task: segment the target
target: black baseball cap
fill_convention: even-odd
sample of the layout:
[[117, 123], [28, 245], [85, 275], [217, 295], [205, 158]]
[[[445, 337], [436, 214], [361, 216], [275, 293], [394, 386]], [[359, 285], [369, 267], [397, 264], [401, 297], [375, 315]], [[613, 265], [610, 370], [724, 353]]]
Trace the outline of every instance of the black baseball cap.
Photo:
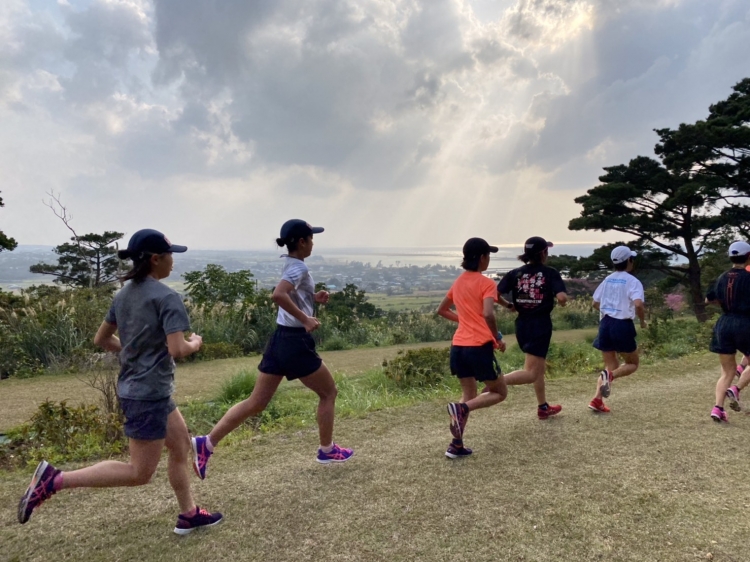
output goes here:
[[523, 255], [529, 257], [538, 254], [542, 252], [549, 247], [553, 247], [554, 243], [546, 241], [543, 237], [534, 236], [526, 240], [524, 246], [524, 250]]
[[484, 239], [475, 237], [467, 240], [463, 247], [463, 252], [464, 258], [469, 259], [477, 258], [486, 254], [498, 252], [498, 247], [489, 245]]
[[280, 238], [284, 240], [305, 238], [313, 234], [316, 234], [324, 232], [324, 228], [320, 227], [314, 227], [305, 221], [300, 219], [292, 219], [285, 222], [282, 226], [280, 232]]
[[127, 249], [118, 251], [118, 257], [121, 259], [127, 259], [136, 257], [145, 253], [152, 254], [175, 253], [187, 252], [187, 246], [173, 245], [165, 235], [157, 230], [149, 229], [143, 229], [134, 233], [130, 238]]

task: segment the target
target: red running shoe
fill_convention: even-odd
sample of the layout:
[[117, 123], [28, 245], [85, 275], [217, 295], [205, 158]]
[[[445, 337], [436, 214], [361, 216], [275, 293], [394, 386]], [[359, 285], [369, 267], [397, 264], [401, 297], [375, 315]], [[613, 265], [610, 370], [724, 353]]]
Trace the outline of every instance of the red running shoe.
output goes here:
[[548, 405], [547, 409], [538, 408], [537, 412], [539, 420], [544, 420], [549, 418], [560, 413], [562, 409], [562, 405]]
[[609, 413], [610, 410], [604, 403], [601, 399], [594, 399], [589, 403], [588, 407], [595, 412], [600, 413]]

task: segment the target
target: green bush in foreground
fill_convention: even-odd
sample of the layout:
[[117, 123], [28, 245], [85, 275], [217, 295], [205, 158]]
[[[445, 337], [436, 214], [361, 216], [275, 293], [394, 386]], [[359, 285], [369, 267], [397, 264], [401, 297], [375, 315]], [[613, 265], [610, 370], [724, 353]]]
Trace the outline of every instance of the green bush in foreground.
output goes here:
[[397, 357], [390, 361], [383, 361], [383, 369], [385, 376], [396, 383], [400, 387], [427, 387], [443, 381], [446, 377], [450, 376], [449, 359], [450, 350], [446, 348], [429, 348], [424, 348], [399, 352]]

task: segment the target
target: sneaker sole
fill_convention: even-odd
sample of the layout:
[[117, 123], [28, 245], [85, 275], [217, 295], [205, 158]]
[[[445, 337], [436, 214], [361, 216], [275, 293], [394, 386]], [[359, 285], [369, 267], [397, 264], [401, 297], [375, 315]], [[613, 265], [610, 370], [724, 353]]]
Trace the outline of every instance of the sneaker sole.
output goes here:
[[600, 392], [603, 398], [609, 398], [611, 391], [611, 383], [609, 379], [607, 374], [606, 379], [600, 374], [600, 378], [603, 380], [600, 386]]
[[741, 405], [737, 396], [728, 388], [725, 395], [729, 401], [729, 406], [733, 411], [738, 412], [742, 411]]
[[192, 533], [194, 531], [211, 527], [221, 524], [223, 521], [223, 517], [215, 522], [210, 524], [192, 528], [186, 529], [182, 529], [175, 527], [174, 532], [176, 534], [182, 536]]
[[354, 453], [353, 451], [351, 455], [345, 459], [339, 460], [335, 459], [331, 459], [323, 460], [316, 457], [316, 462], [320, 463], [321, 464], [342, 463], [346, 462], [354, 457]]
[[594, 412], [600, 414], [605, 414], [609, 413], [609, 412], [602, 410], [590, 405], [588, 405], [588, 408]]
[[460, 455], [454, 454], [447, 451], [446, 450], [445, 455], [445, 456], [450, 459], [451, 459], [463, 458], [471, 456], [471, 454], [466, 455], [468, 454]]
[[711, 419], [716, 422], [719, 423], [728, 423], [728, 420], [722, 418], [722, 417], [711, 414]]
[[450, 428], [452, 436], [457, 439], [462, 439], [463, 435], [459, 421], [459, 417], [458, 408], [455, 403], [450, 403], [447, 407], [451, 420]]
[[19, 523], [24, 524], [30, 519], [31, 515], [30, 513], [26, 518], [26, 510], [28, 506], [28, 502], [30, 497], [30, 493], [43, 474], [46, 469], [50, 464], [46, 461], [41, 461], [38, 465], [32, 477], [31, 481], [19, 503], [18, 510], [18, 519]]
[[201, 476], [199, 468], [199, 458], [197, 448], [197, 443], [196, 438], [191, 438], [191, 448], [193, 455], [193, 468], [195, 473], [201, 480], [205, 480], [205, 475]]

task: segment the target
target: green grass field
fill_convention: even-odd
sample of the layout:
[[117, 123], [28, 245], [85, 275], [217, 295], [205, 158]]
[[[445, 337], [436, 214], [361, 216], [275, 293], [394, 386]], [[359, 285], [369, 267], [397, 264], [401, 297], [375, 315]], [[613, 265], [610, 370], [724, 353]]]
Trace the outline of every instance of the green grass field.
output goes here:
[[388, 311], [392, 310], [396, 311], [415, 310], [421, 309], [425, 307], [430, 307], [436, 310], [445, 295], [446, 291], [425, 291], [423, 292], [418, 292], [408, 295], [388, 295], [381, 293], [368, 293], [367, 296], [369, 302], [382, 309]]
[[[559, 418], [538, 422], [532, 388], [514, 387], [505, 403], [471, 414], [465, 441], [476, 452], [469, 458], [449, 462], [443, 454], [450, 437], [444, 399], [343, 420], [337, 425], [336, 441], [356, 449], [355, 459], [341, 466], [321, 466], [313, 461], [317, 433], [312, 429], [235, 439], [212, 458], [207, 481], [193, 481], [196, 498], [200, 506], [222, 510], [226, 519], [220, 527], [181, 538], [171, 534], [177, 507], [167, 482], [163, 463], [150, 486], [127, 489], [65, 491], [47, 502], [25, 527], [15, 521], [15, 507], [32, 469], [0, 474], [0, 539], [3, 560], [182, 560], [194, 556], [216, 560], [301, 561], [325, 559], [347, 561], [516, 561], [664, 561], [709, 560], [742, 561], [750, 559], [747, 518], [750, 496], [746, 482], [746, 439], [750, 417], [730, 412], [730, 425], [720, 427], [708, 418], [718, 368], [715, 357], [705, 353], [646, 367], [632, 377], [614, 382], [609, 416], [598, 416], [585, 408], [596, 384], [592, 375], [549, 381], [548, 398], [565, 406]], [[378, 349], [330, 353], [346, 371], [366, 370]], [[206, 364], [189, 365], [198, 379], [207, 375]], [[6, 392], [0, 389], [0, 411], [7, 410]], [[231, 373], [237, 364], [213, 362]], [[47, 389], [43, 380], [25, 381]], [[571, 331], [565, 337], [580, 339], [581, 335]], [[183, 366], [177, 376], [189, 376]]]

